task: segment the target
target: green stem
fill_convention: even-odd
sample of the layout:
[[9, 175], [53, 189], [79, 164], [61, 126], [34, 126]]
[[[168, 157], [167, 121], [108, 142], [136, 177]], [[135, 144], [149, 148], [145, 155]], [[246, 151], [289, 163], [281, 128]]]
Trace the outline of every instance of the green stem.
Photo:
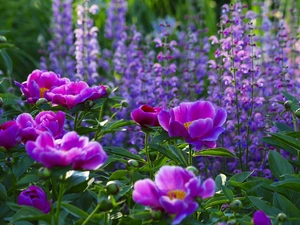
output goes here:
[[62, 183], [60, 184], [58, 197], [57, 202], [57, 204], [55, 216], [55, 225], [59, 225], [59, 221], [60, 209], [63, 195], [65, 190], [64, 191], [65, 187], [64, 183], [65, 177], [66, 176], [65, 174], [62, 180]]
[[97, 211], [99, 210], [100, 205], [99, 203], [90, 215], [89, 213], [89, 215], [82, 224], [82, 225], [86, 225], [88, 222]]
[[149, 133], [145, 133], [145, 150], [146, 154], [149, 167], [150, 171], [150, 179], [153, 179], [152, 162], [151, 164], [150, 154], [149, 152], [148, 145]]
[[76, 130], [78, 121], [79, 113], [80, 112], [76, 112], [74, 122], [74, 130]]
[[[102, 121], [104, 110], [104, 105], [106, 100], [105, 99], [102, 105], [101, 105], [99, 113], [98, 120], [99, 123]], [[99, 137], [98, 136], [100, 132], [100, 124], [99, 125], [98, 123], [98, 128], [96, 132], [95, 137]]]
[[189, 164], [191, 167], [193, 163], [192, 160], [192, 147], [189, 143]]

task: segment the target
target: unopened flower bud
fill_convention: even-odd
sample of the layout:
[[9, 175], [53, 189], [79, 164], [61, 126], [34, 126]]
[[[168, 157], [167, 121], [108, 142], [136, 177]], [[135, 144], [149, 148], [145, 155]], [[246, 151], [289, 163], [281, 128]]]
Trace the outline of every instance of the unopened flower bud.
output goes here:
[[41, 106], [47, 103], [48, 102], [47, 99], [43, 98], [41, 98], [37, 100], [36, 105], [37, 106]]
[[104, 85], [106, 89], [107, 95], [108, 96], [111, 94], [112, 90], [108, 85]]
[[285, 222], [287, 218], [286, 214], [282, 213], [279, 213], [277, 217], [278, 221], [282, 223], [283, 222]]
[[291, 109], [292, 103], [292, 101], [288, 100], [284, 103], [285, 110], [286, 109], [288, 110]]
[[235, 200], [231, 202], [230, 205], [231, 210], [237, 212], [235, 211], [240, 211], [238, 210], [242, 209], [243, 206], [241, 201], [239, 200]]
[[199, 173], [199, 171], [196, 167], [192, 166], [188, 166], [186, 169], [192, 172], [197, 176]]
[[138, 165], [139, 165], [137, 161], [133, 159], [129, 159], [131, 160], [128, 160], [128, 164], [133, 167], [138, 167]]
[[48, 168], [44, 167], [41, 167], [38, 171], [38, 176], [43, 179], [49, 178], [51, 174], [51, 172]]
[[237, 224], [235, 220], [229, 220], [227, 223], [227, 225], [236, 225]]
[[91, 100], [86, 100], [84, 103], [84, 107], [89, 109], [93, 107], [94, 106], [94, 102]]
[[127, 204], [124, 204], [122, 208], [121, 206], [121, 210], [120, 210], [123, 215], [129, 215], [130, 212], [128, 207]]
[[295, 112], [296, 117], [300, 119], [300, 108], [298, 108]]
[[116, 195], [119, 191], [119, 185], [114, 181], [109, 181], [106, 185], [106, 190], [108, 194], [112, 195]]
[[5, 160], [5, 164], [9, 167], [13, 165], [15, 162], [15, 160], [11, 157], [7, 157]]
[[100, 211], [110, 211], [108, 210], [112, 209], [113, 206], [110, 200], [111, 199], [105, 198], [107, 199], [103, 199], [99, 204], [101, 205], [99, 207]]
[[122, 100], [121, 103], [121, 107], [126, 108], [130, 105], [129, 104], [128, 101], [124, 100]]
[[150, 214], [151, 214], [152, 219], [156, 220], [160, 220], [162, 217], [162, 211], [160, 210], [152, 210]]
[[23, 93], [21, 96], [21, 100], [27, 100], [27, 98]]
[[3, 105], [3, 100], [0, 96], [0, 107], [4, 106]]
[[1, 35], [0, 36], [0, 43], [6, 43], [7, 41], [6, 37]]

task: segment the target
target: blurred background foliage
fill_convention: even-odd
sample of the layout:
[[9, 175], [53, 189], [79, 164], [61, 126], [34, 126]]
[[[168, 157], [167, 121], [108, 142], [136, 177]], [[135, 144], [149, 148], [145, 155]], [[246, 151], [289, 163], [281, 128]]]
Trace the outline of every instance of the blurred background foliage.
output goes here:
[[[46, 43], [50, 38], [49, 28], [51, 23], [51, 19], [52, 13], [51, 8], [52, 0], [0, 0], [0, 35], [3, 35], [7, 40], [0, 44], [0, 51], [1, 55], [0, 62], [0, 68], [6, 76], [11, 76], [17, 80], [25, 80], [28, 74], [33, 70], [39, 67], [39, 63], [41, 44]], [[220, 15], [220, 8], [223, 4], [237, 1], [223, 0], [202, 0], [203, 4], [202, 9], [198, 7], [200, 0], [128, 0], [128, 7], [127, 20], [128, 24], [134, 23], [139, 30], [149, 33], [153, 30], [153, 21], [163, 20], [168, 15], [176, 19], [176, 28], [180, 30], [181, 24], [188, 22], [184, 16], [198, 13], [194, 10], [202, 11], [205, 18], [206, 26], [209, 30], [209, 35], [216, 34], [217, 30], [216, 24]], [[104, 38], [100, 33], [104, 30], [106, 14], [105, 7], [110, 0], [89, 0], [100, 6], [100, 12], [95, 19], [96, 26], [100, 28], [99, 41], [101, 47], [107, 47], [111, 41]], [[288, 15], [285, 9], [289, 5], [289, 0], [279, 0], [280, 4], [283, 9], [284, 14]], [[250, 9], [254, 5], [251, 0], [243, 0], [242, 3], [247, 4]], [[74, 9], [81, 0], [74, 0]], [[298, 0], [298, 6], [300, 6], [300, 0]]]

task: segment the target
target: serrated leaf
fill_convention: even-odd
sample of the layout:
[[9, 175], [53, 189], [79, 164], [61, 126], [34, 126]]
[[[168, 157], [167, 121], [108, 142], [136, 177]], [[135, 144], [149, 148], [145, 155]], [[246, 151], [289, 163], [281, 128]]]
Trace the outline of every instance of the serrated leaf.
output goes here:
[[213, 149], [208, 149], [200, 150], [200, 151], [193, 154], [193, 156], [218, 156], [222, 157], [237, 158], [237, 156], [235, 154], [224, 148], [211, 148]]

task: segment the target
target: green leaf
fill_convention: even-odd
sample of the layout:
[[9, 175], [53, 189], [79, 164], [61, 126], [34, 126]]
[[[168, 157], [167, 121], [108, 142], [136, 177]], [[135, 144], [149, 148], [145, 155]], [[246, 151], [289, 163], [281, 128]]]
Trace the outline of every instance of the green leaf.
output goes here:
[[5, 63], [7, 70], [7, 74], [11, 75], [12, 73], [13, 66], [12, 65], [12, 61], [8, 54], [7, 54], [5, 50], [0, 50], [0, 54], [2, 57]]
[[172, 151], [165, 147], [161, 145], [153, 144], [149, 144], [149, 146], [150, 148], [159, 152], [166, 157], [170, 159], [174, 162], [178, 164], [181, 164], [180, 160], [178, 158]]
[[26, 174], [26, 175], [19, 180], [18, 179], [17, 185], [20, 186], [26, 185], [26, 187], [29, 183], [36, 182], [41, 179], [40, 178], [37, 174]]
[[108, 147], [104, 147], [104, 150], [109, 153], [120, 156], [131, 159], [134, 159], [140, 161], [144, 161], [144, 159], [143, 159], [138, 155], [136, 155], [123, 148], [119, 147], [107, 146]]
[[289, 132], [293, 132], [294, 130], [293, 128], [289, 126], [284, 123], [280, 122], [274, 122], [275, 127], [277, 128], [280, 133]]
[[297, 179], [296, 178], [290, 179], [289, 179], [281, 181], [275, 182], [270, 186], [277, 187], [281, 187], [293, 190], [297, 192], [300, 192], [300, 178]]
[[254, 171], [250, 172], [245, 172], [239, 173], [231, 177], [227, 182], [229, 185], [235, 183], [240, 183], [244, 182], [247, 178], [251, 176], [251, 175]]
[[80, 135], [89, 134], [93, 132], [97, 131], [97, 128], [85, 127], [80, 126], [76, 128], [75, 131]]
[[277, 209], [279, 208], [274, 207], [268, 202], [263, 201], [256, 197], [252, 196], [248, 196], [249, 200], [253, 203], [255, 207], [261, 210], [262, 210], [268, 215], [272, 216], [277, 217], [278, 214], [281, 213], [281, 210]]
[[186, 153], [186, 152], [183, 151], [177, 147], [172, 145], [169, 145], [168, 147], [171, 151], [177, 158], [181, 163], [182, 166], [187, 167], [188, 165], [188, 157]]
[[0, 200], [1, 198], [5, 200], [5, 201], [9, 201], [10, 200], [8, 196], [7, 197], [7, 192], [5, 186], [4, 185], [0, 183]]
[[288, 100], [292, 101], [292, 103], [291, 107], [293, 111], [296, 111], [298, 108], [298, 103], [299, 101], [294, 97], [285, 91], [282, 92], [283, 94], [287, 99]]
[[78, 218], [87, 218], [88, 216], [88, 214], [86, 212], [79, 208], [73, 205], [71, 205], [65, 202], [62, 202], [61, 205], [62, 208], [74, 216]]
[[47, 222], [49, 225], [51, 222], [51, 215], [49, 214], [45, 214], [39, 210], [33, 207], [26, 206], [22, 206], [22, 208], [15, 213], [12, 218], [12, 223], [14, 223], [18, 221], [38, 221], [42, 220]]
[[297, 150], [296, 150], [283, 142], [273, 137], [265, 137], [261, 138], [262, 141], [268, 144], [278, 147], [287, 151], [293, 155], [297, 155]]
[[21, 160], [16, 164], [15, 165], [13, 168], [13, 172], [16, 177], [16, 179], [17, 179], [28, 170], [28, 169], [34, 162], [34, 160], [30, 157], [26, 155], [24, 156], [23, 156]]
[[110, 177], [109, 180], [127, 180], [129, 179], [125, 176], [129, 174], [130, 173], [126, 170], [118, 170], [114, 172], [113, 172]]
[[271, 136], [280, 141], [284, 143], [290, 147], [294, 148], [295, 150], [300, 151], [300, 141], [298, 141], [298, 140], [294, 138], [284, 134], [274, 133], [270, 133]]
[[[273, 198], [273, 203], [274, 207], [276, 207], [280, 209], [284, 213], [290, 217], [292, 217], [299, 218], [300, 212], [300, 210], [290, 201], [285, 197], [275, 192]], [[293, 223], [294, 225], [299, 224], [297, 223]]]
[[200, 151], [193, 154], [193, 156], [218, 156], [222, 157], [237, 158], [237, 156], [235, 154], [224, 148], [214, 148], [210, 149], [200, 150]]
[[[90, 172], [88, 171], [79, 171], [72, 170], [68, 171], [66, 175], [67, 175], [67, 180], [66, 178], [67, 185], [66, 190], [72, 188], [72, 189], [74, 193], [74, 187], [82, 183], [87, 183], [89, 179]], [[85, 184], [84, 186], [86, 186]]]
[[230, 202], [233, 201], [234, 195], [232, 191], [233, 190], [231, 190], [227, 187], [223, 185], [222, 184], [222, 188], [221, 186], [223, 192], [226, 197]]
[[273, 175], [278, 179], [280, 180], [282, 179], [282, 175], [290, 174], [294, 173], [294, 170], [291, 164], [282, 156], [277, 152], [275, 151], [269, 151], [268, 157], [269, 161], [269, 165]]
[[168, 133], [166, 132], [163, 133], [156, 136], [152, 139], [151, 144], [152, 144], [162, 143], [162, 141], [167, 140], [176, 140], [179, 138], [177, 137], [170, 137]]

